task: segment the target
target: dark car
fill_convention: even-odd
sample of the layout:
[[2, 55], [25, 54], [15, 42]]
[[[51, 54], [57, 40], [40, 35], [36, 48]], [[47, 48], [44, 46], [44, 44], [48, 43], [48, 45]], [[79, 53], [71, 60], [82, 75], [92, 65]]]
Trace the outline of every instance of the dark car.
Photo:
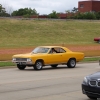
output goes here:
[[100, 99], [100, 76], [100, 72], [98, 72], [93, 74], [92, 74], [85, 77], [84, 78], [82, 85], [82, 90], [83, 94], [85, 94], [91, 99], [95, 99], [99, 98], [98, 100]]

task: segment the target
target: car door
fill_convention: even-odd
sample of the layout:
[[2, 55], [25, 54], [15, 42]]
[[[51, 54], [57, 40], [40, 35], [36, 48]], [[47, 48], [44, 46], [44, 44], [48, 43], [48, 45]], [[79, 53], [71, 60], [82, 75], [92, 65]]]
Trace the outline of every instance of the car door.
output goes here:
[[47, 57], [47, 61], [49, 61], [46, 63], [51, 64], [56, 64], [64, 62], [64, 59], [63, 59], [65, 51], [63, 52], [62, 53], [63, 49], [62, 51], [60, 49], [62, 48], [55, 48], [55, 51], [57, 52], [53, 53], [49, 53]]
[[67, 55], [66, 51], [62, 48], [60, 48], [58, 49], [59, 59], [59, 63], [65, 63], [66, 61]]

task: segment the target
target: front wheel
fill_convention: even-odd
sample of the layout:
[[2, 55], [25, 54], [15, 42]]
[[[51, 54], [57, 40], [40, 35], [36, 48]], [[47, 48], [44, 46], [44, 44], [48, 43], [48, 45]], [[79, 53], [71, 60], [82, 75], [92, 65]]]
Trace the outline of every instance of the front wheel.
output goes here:
[[26, 65], [23, 65], [17, 64], [17, 68], [21, 70], [24, 70], [26, 67]]
[[68, 63], [67, 64], [68, 68], [74, 68], [76, 65], [76, 59], [69, 59]]
[[41, 61], [36, 61], [35, 66], [34, 64], [34, 69], [37, 70], [41, 70], [43, 66], [43, 62]]

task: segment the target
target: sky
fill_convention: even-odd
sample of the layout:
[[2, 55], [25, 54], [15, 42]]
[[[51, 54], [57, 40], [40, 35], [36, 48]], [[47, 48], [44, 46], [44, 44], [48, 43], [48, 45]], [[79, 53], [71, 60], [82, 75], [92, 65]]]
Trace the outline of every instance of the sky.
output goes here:
[[80, 1], [84, 1], [82, 0], [0, 0], [0, 5], [1, 3], [3, 7], [4, 6], [8, 11], [9, 13], [9, 11], [13, 11], [17, 10], [21, 8], [31, 8], [36, 10], [38, 12], [36, 13], [43, 14], [48, 14], [52, 13], [53, 10], [57, 12], [60, 12], [65, 13], [65, 11], [70, 10], [71, 10], [75, 7], [78, 8], [78, 2]]

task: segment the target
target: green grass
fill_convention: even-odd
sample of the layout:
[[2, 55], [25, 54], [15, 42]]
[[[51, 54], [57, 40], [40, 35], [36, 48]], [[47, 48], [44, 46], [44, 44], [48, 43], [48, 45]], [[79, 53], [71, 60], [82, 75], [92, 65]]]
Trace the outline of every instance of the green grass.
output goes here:
[[[4, 19], [0, 18], [0, 49], [7, 48], [5, 49], [12, 48], [23, 48], [34, 47], [40, 45], [69, 45], [73, 46], [80, 45], [100, 45], [100, 44], [97, 43], [93, 41], [94, 37], [100, 37], [100, 21], [94, 20], [47, 20], [28, 20], [10, 19]], [[1, 53], [0, 56], [0, 60], [4, 61], [7, 60], [11, 60], [12, 56], [12, 53], [9, 51], [8, 50], [9, 54]], [[88, 56], [98, 56], [100, 55], [100, 51], [99, 50], [93, 51], [84, 51], [85, 55]], [[0, 62], [1, 63], [3, 63], [0, 66], [4, 66], [6, 63], [8, 67], [10, 63], [12, 66], [12, 63]], [[96, 61], [94, 60], [97, 60], [92, 58], [91, 60]], [[88, 60], [86, 57], [86, 61]], [[84, 58], [83, 62], [85, 60]]]
[[99, 63], [100, 57], [87, 57], [83, 59], [82, 62], [87, 62], [94, 61], [98, 61]]
[[25, 47], [41, 45], [47, 45], [64, 44], [81, 44], [79, 45], [97, 44], [93, 41], [94, 37], [99, 37], [100, 35], [100, 21], [92, 21], [86, 20], [88, 21], [76, 20], [41, 20], [26, 20], [8, 19], [0, 19], [0, 48], [8, 48]]
[[15, 64], [9, 61], [6, 62], [2, 61], [4, 62], [0, 62], [0, 67], [4, 67], [15, 66]]

